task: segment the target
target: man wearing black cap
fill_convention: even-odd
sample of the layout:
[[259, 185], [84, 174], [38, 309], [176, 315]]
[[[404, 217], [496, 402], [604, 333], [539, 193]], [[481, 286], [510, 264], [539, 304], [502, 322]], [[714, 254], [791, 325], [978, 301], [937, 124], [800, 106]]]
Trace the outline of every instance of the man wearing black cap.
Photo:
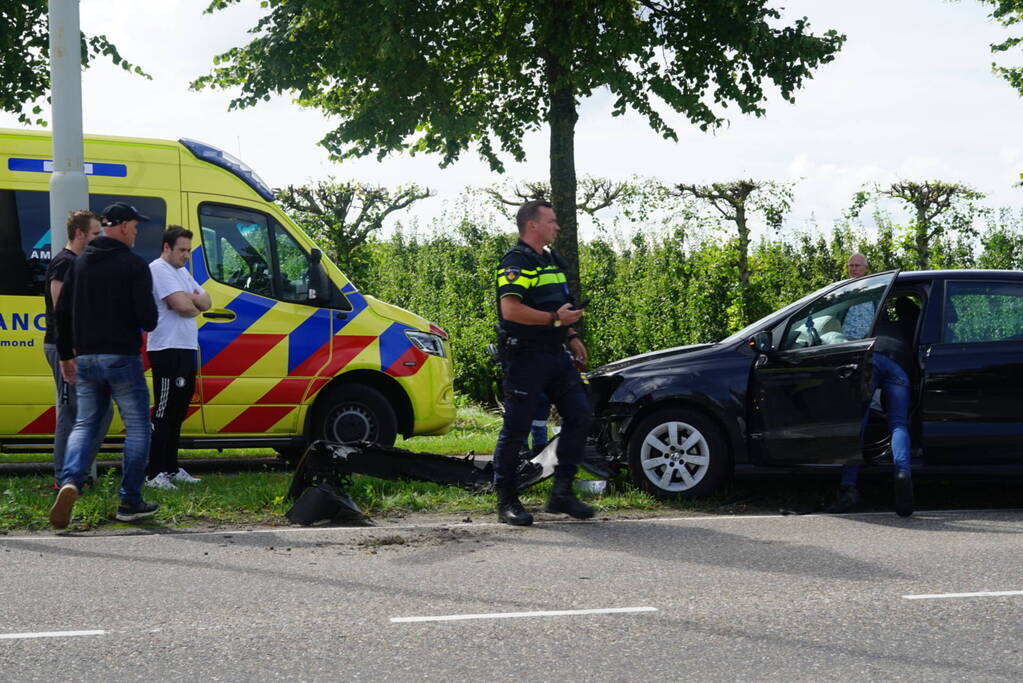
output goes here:
[[148, 219], [127, 203], [115, 203], [104, 209], [102, 220], [104, 235], [94, 238], [76, 260], [65, 281], [56, 309], [58, 333], [57, 342], [62, 374], [67, 382], [77, 384], [78, 417], [68, 442], [58, 495], [48, 515], [51, 525], [60, 529], [68, 526], [73, 507], [96, 454], [92, 446], [99, 424], [109, 407], [111, 397], [116, 402], [126, 431], [123, 452], [123, 471], [117, 520], [130, 521], [153, 516], [158, 506], [141, 499], [150, 440], [149, 393], [146, 385], [140, 351], [142, 342], [140, 330], [153, 331], [157, 322], [157, 310], [152, 295], [152, 280], [148, 265], [132, 251], [140, 222]]

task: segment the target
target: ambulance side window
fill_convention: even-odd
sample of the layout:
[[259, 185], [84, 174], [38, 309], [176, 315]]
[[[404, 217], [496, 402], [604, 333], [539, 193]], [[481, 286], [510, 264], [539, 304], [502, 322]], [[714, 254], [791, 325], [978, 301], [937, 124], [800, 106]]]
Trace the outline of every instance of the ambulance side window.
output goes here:
[[205, 204], [200, 207], [200, 220], [209, 272], [213, 278], [225, 284], [263, 296], [273, 298], [273, 288], [268, 220], [265, 215], [236, 207]]
[[8, 190], [0, 190], [0, 295], [41, 295], [45, 274], [45, 267], [49, 260], [49, 250], [45, 254], [35, 253], [34, 249], [27, 254], [23, 246], [23, 236], [30, 239], [33, 235], [23, 234], [28, 223], [39, 223], [44, 229], [48, 218], [48, 196], [44, 193], [29, 193], [33, 195], [39, 195], [46, 204], [44, 216], [39, 214], [34, 221], [24, 215], [30, 210], [28, 204], [32, 203], [37, 215], [43, 207], [37, 202], [25, 202], [25, 206], [19, 207], [19, 201], [25, 193]]
[[288, 302], [309, 303], [310, 273], [309, 255], [278, 221], [266, 214], [238, 207], [210, 204], [200, 206], [200, 221], [208, 271], [215, 280], [263, 296]]
[[[16, 190], [0, 190], [0, 295], [42, 295], [45, 281], [45, 272], [51, 258], [51, 246], [49, 193], [44, 191]], [[162, 244], [162, 235], [166, 222], [166, 204], [162, 198], [89, 194], [89, 210], [98, 213], [106, 206], [115, 202], [126, 202], [136, 207], [139, 212], [151, 218], [139, 227], [134, 251], [148, 263], [160, 255]]]
[[277, 291], [281, 300], [300, 303], [308, 301], [310, 280], [309, 271], [310, 264], [308, 256], [296, 241], [283, 227], [280, 223], [273, 221], [273, 231], [278, 264], [277, 275]]

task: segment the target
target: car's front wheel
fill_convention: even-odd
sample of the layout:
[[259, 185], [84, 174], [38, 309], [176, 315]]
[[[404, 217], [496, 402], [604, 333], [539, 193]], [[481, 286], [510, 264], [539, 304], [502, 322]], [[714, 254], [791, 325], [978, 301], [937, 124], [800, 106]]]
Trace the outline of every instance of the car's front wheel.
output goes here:
[[708, 418], [698, 412], [677, 408], [664, 408], [644, 418], [633, 431], [628, 446], [630, 477], [636, 486], [658, 497], [665, 498], [681, 497], [698, 498], [711, 494], [724, 480], [730, 460], [725, 441], [716, 425]]
[[332, 442], [351, 443], [362, 441], [374, 442], [387, 446], [393, 446], [397, 433], [397, 422], [395, 413], [387, 399], [378, 391], [365, 385], [349, 384], [336, 386], [317, 405], [313, 427], [314, 439], [325, 439]]

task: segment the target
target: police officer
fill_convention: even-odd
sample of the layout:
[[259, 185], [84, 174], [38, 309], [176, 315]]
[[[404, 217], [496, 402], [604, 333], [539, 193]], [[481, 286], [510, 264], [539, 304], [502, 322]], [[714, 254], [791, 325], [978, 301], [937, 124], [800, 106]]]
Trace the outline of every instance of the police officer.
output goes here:
[[531, 525], [534, 517], [522, 507], [517, 495], [516, 477], [519, 450], [529, 431], [540, 395], [545, 394], [564, 418], [557, 449], [554, 487], [546, 507], [547, 512], [564, 513], [582, 519], [593, 517], [594, 511], [575, 497], [572, 486], [578, 464], [581, 460], [591, 418], [591, 405], [572, 359], [585, 365], [587, 352], [577, 331], [571, 328], [584, 314], [574, 306], [565, 275], [566, 264], [561, 257], [546, 247], [554, 242], [559, 229], [551, 203], [535, 200], [522, 205], [517, 214], [519, 242], [502, 257], [497, 275], [498, 316], [505, 337], [503, 394], [505, 402], [504, 423], [498, 438], [493, 461], [498, 517], [501, 522], [521, 526]]

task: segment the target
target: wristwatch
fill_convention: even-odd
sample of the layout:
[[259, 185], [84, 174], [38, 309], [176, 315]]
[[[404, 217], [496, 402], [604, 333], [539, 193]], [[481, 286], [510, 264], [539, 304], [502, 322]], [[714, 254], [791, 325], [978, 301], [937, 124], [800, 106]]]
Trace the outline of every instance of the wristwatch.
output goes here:
[[562, 321], [561, 321], [557, 311], [551, 311], [551, 322], [552, 326], [557, 328], [562, 326]]

